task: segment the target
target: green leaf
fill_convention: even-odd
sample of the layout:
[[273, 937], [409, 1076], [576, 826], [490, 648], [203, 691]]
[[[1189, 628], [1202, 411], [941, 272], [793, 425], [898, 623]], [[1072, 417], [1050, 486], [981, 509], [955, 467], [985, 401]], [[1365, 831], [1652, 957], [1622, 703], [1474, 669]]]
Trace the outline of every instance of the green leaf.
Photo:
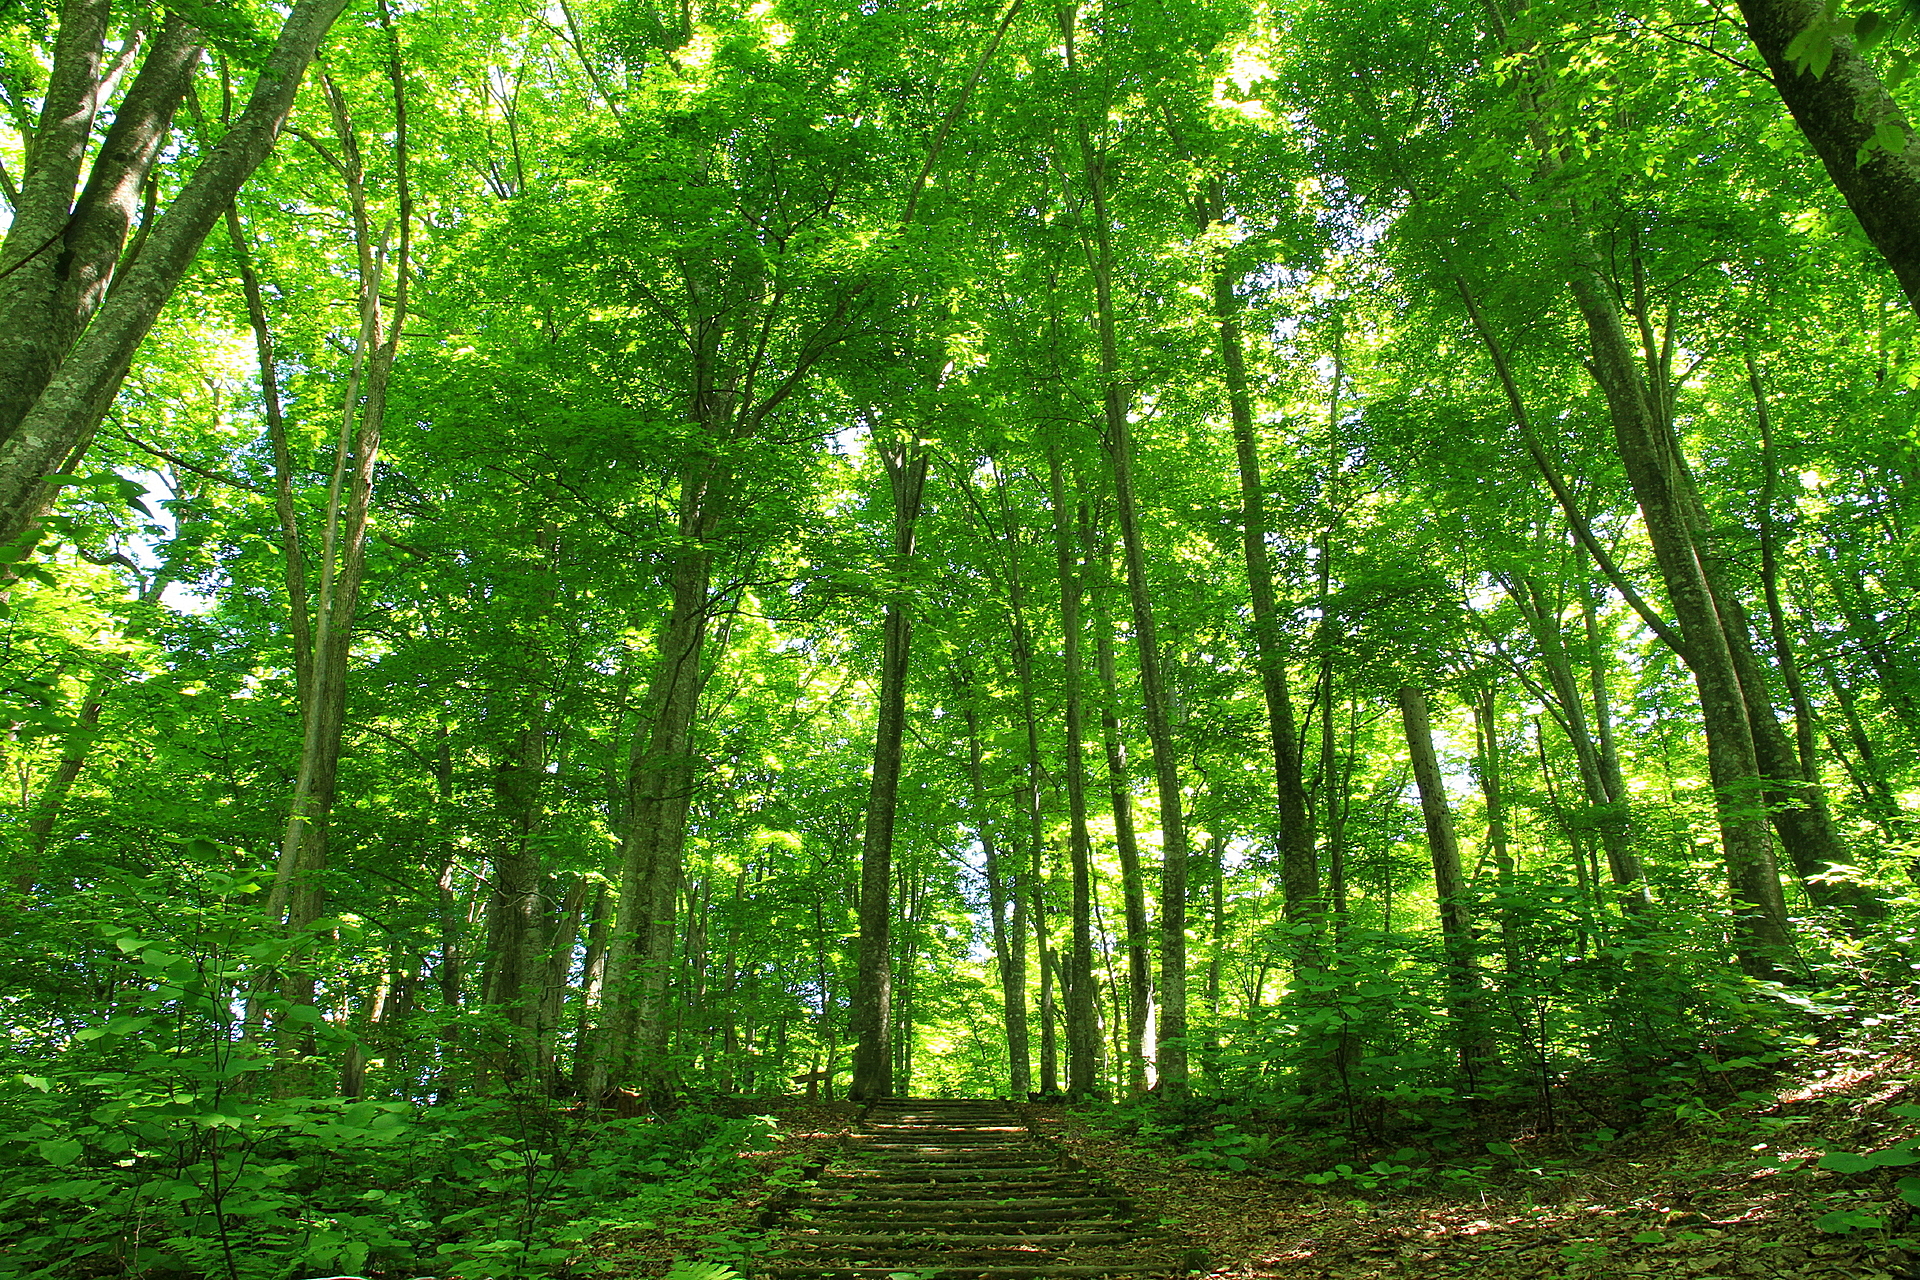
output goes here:
[[39, 1143], [37, 1149], [40, 1155], [51, 1164], [61, 1167], [72, 1166], [84, 1152], [84, 1145], [77, 1140], [61, 1139]]
[[1843, 1173], [1853, 1173], [1864, 1172], [1877, 1167], [1877, 1161], [1868, 1156], [1856, 1153], [1840, 1152], [1833, 1152], [1825, 1155], [1817, 1162], [1817, 1167]]
[[739, 1273], [732, 1268], [723, 1264], [698, 1261], [677, 1261], [666, 1274], [666, 1280], [740, 1280]]
[[1656, 1244], [1664, 1242], [1665, 1238], [1664, 1233], [1656, 1230], [1638, 1232], [1630, 1238], [1632, 1242], [1642, 1244]]

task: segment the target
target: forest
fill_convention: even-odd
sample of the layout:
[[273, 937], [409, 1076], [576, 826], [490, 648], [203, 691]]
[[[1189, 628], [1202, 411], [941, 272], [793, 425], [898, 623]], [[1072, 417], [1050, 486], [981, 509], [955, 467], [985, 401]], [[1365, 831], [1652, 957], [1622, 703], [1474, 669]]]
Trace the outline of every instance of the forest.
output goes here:
[[[1920, 253], [1920, 6], [1813, 0], [280, 0], [0, 0], [0, 995], [11, 1068], [0, 1080], [0, 1277], [268, 1280], [322, 1275], [486, 1277], [752, 1273], [737, 1239], [667, 1248], [653, 1267], [607, 1260], [606, 1232], [662, 1230], [801, 1167], [806, 1125], [890, 1097], [1011, 1099], [1222, 1180], [1360, 1195], [1512, 1185], [1651, 1125], [1721, 1136], [1802, 1195], [1811, 1239], [1878, 1249], [1823, 1275], [1893, 1275], [1920, 1190], [1911, 1061], [1920, 900]], [[1780, 1099], [1839, 1060], [1860, 1108], [1815, 1142]], [[1539, 1275], [1647, 1275], [1565, 1247]]]

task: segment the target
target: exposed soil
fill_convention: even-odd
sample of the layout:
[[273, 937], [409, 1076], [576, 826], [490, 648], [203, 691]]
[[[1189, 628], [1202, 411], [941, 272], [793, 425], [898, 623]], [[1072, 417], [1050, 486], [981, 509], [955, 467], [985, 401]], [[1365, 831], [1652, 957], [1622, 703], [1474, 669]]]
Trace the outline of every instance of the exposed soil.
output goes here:
[[[1205, 1248], [1214, 1280], [1410, 1278], [1473, 1274], [1477, 1280], [1610, 1280], [1614, 1277], [1754, 1277], [1777, 1280], [1920, 1280], [1916, 1256], [1902, 1239], [1912, 1210], [1897, 1195], [1896, 1179], [1917, 1169], [1888, 1168], [1850, 1175], [1816, 1167], [1823, 1152], [1881, 1150], [1920, 1127], [1888, 1109], [1912, 1101], [1917, 1059], [1903, 1048], [1855, 1049], [1826, 1049], [1801, 1083], [1781, 1088], [1774, 1103], [1721, 1109], [1716, 1118], [1652, 1126], [1605, 1144], [1596, 1152], [1530, 1157], [1526, 1141], [1516, 1145], [1515, 1171], [1471, 1190], [1370, 1192], [1304, 1184], [1313, 1166], [1273, 1163], [1254, 1173], [1208, 1172], [1102, 1133], [1082, 1115], [1061, 1107], [1034, 1107], [1035, 1123], [1143, 1206], [1182, 1228]], [[1824, 1231], [1816, 1222], [1853, 1210], [1880, 1226]]]

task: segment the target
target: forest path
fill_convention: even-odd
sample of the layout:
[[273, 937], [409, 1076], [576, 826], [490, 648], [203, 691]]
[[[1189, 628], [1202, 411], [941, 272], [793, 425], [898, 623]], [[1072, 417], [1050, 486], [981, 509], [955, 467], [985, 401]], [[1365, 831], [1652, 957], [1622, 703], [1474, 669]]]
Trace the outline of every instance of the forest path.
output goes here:
[[993, 1280], [1038, 1277], [1150, 1276], [1186, 1273], [1186, 1260], [1179, 1244], [1138, 1226], [1130, 1203], [1060, 1150], [1038, 1139], [1011, 1105], [999, 1101], [892, 1099], [874, 1103], [838, 1158], [826, 1167], [815, 1184], [784, 1197], [771, 1213], [782, 1234], [757, 1269], [778, 1280], [911, 1275], [917, 1280]]

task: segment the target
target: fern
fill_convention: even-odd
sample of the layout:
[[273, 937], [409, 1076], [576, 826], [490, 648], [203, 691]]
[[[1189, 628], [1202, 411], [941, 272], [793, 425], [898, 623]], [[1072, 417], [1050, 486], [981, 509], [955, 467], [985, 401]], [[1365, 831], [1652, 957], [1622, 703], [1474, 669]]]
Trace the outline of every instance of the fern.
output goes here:
[[675, 1262], [665, 1276], [665, 1280], [742, 1280], [738, 1272], [728, 1265], [710, 1262], [681, 1260]]

